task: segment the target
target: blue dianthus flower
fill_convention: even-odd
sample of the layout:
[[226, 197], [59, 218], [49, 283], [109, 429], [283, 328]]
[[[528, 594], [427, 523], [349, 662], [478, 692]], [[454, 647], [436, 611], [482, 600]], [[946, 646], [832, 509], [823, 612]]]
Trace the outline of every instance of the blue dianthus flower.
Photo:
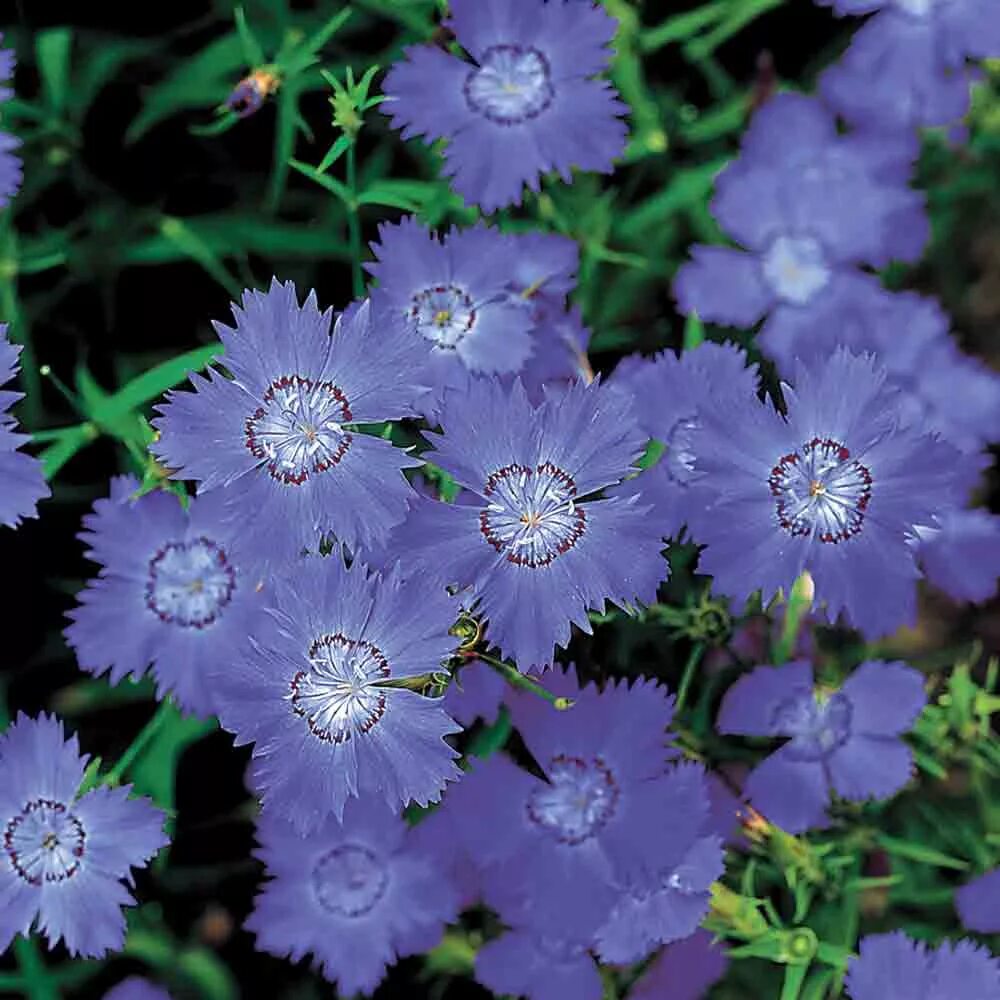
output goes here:
[[497, 721], [508, 686], [502, 676], [488, 664], [472, 660], [463, 666], [460, 672], [447, 689], [444, 704], [450, 715], [458, 722], [468, 727], [478, 718], [482, 718], [486, 724], [491, 725]]
[[1000, 867], [996, 867], [985, 874], [964, 885], [956, 892], [955, 903], [962, 923], [967, 929], [986, 934], [1000, 933]]
[[748, 131], [742, 155], [719, 176], [711, 209], [721, 228], [745, 249], [695, 245], [691, 259], [675, 276], [674, 291], [682, 313], [696, 312], [704, 320], [748, 329], [767, 316], [762, 336], [786, 340], [814, 322], [814, 317], [867, 294], [868, 299], [882, 290], [874, 276], [860, 269], [860, 265], [882, 266], [894, 258], [917, 260], [927, 239], [928, 225], [920, 196], [902, 183], [912, 154], [908, 147], [894, 142], [885, 146], [838, 135], [834, 117], [814, 99], [781, 94], [757, 113]]
[[914, 941], [900, 931], [888, 934], [870, 935], [860, 941], [860, 956], [850, 962], [845, 982], [845, 990], [850, 1000], [882, 1000], [899, 997], [908, 1000], [1000, 1000], [1000, 962], [987, 951], [966, 940], [942, 943], [937, 949], [929, 949], [925, 944]]
[[268, 608], [251, 642], [239, 655], [219, 666], [212, 680], [220, 722], [237, 737], [236, 744], [255, 743], [253, 779], [265, 802], [303, 830], [316, 826], [330, 813], [341, 816], [349, 798], [364, 795], [384, 800], [393, 810], [412, 800], [422, 804], [439, 797], [446, 781], [461, 775], [453, 761], [458, 755], [442, 738], [460, 730], [442, 708], [441, 702], [391, 683], [438, 671], [456, 649], [457, 639], [448, 633], [458, 610], [444, 591], [431, 589], [419, 576], [402, 580], [395, 571], [384, 577], [371, 576], [359, 561], [347, 570], [337, 553], [327, 558], [309, 557], [267, 591]]
[[626, 110], [609, 83], [595, 77], [606, 68], [617, 23], [590, 0], [453, 0], [450, 19], [445, 22], [473, 61], [469, 62], [430, 45], [407, 48], [405, 60], [394, 65], [382, 84], [387, 99], [381, 107], [406, 139], [422, 135], [429, 140], [447, 139], [445, 172], [460, 195], [488, 212], [521, 200], [524, 185], [538, 192], [541, 175], [556, 170], [568, 183], [571, 167], [608, 173], [625, 148], [626, 127], [620, 119]]
[[[460, 841], [481, 866], [485, 900], [514, 928], [533, 928], [570, 943], [588, 942], [612, 919], [619, 929], [617, 905], [628, 899], [634, 886], [667, 880], [687, 863], [708, 816], [708, 798], [698, 768], [667, 767], [672, 753], [667, 746], [673, 699], [652, 682], [610, 684], [601, 692], [591, 685], [580, 690], [568, 675], [555, 672], [546, 686], [576, 700], [571, 712], [557, 713], [542, 699], [515, 698], [511, 706], [514, 722], [545, 778], [535, 777], [498, 754], [477, 767], [445, 798]], [[654, 921], [645, 914], [624, 915], [644, 945], [663, 933], [665, 911], [671, 910], [676, 924], [687, 920], [685, 903], [666, 901]], [[708, 908], [707, 883], [698, 888], [700, 911], [688, 933]]]
[[99, 500], [84, 521], [85, 531], [79, 536], [88, 546], [87, 556], [101, 565], [100, 574], [79, 594], [80, 606], [68, 613], [73, 622], [64, 632], [82, 669], [97, 675], [107, 672], [113, 685], [129, 674], [137, 678], [151, 666], [160, 697], [173, 694], [182, 709], [202, 715], [214, 714], [214, 705], [208, 680], [209, 669], [223, 668], [234, 660], [238, 646], [250, 635], [263, 606], [255, 577], [242, 557], [248, 543], [240, 523], [231, 517], [229, 491], [214, 491], [192, 500], [186, 511], [173, 493], [158, 491], [131, 499], [140, 484], [130, 476], [113, 480], [110, 498]]
[[54, 948], [61, 938], [72, 955], [98, 957], [123, 945], [126, 924], [121, 907], [135, 903], [122, 881], [131, 882], [131, 868], [143, 867], [169, 841], [163, 831], [164, 814], [145, 799], [129, 799], [130, 786], [100, 787], [77, 797], [87, 763], [75, 736], [66, 741], [61, 721], [47, 715], [32, 719], [22, 714], [0, 738], [0, 921], [0, 954], [17, 934], [28, 934], [33, 922]]
[[643, 450], [644, 436], [635, 426], [629, 399], [605, 386], [578, 382], [546, 391], [543, 403], [532, 406], [519, 380], [509, 389], [492, 381], [478, 380], [465, 392], [447, 394], [441, 411], [442, 434], [427, 434], [436, 450], [428, 456], [475, 496], [475, 503], [462, 505], [419, 501], [407, 523], [410, 562], [445, 584], [473, 587], [482, 615], [489, 619], [489, 639], [526, 670], [551, 664], [554, 646], [568, 644], [571, 623], [590, 633], [587, 608], [602, 608], [607, 598], [624, 607], [638, 600], [650, 604], [669, 568], [660, 555], [662, 533], [638, 498], [588, 499], [601, 489], [621, 481]]
[[[42, 465], [37, 459], [18, 450], [28, 437], [17, 430], [17, 420], [7, 411], [24, 395], [16, 391], [0, 390], [0, 524], [15, 528], [23, 518], [37, 516], [37, 503], [51, 495], [43, 474]], [[0, 324], [0, 387], [17, 375], [20, 346], [11, 344], [7, 338], [7, 324]]]
[[[20, 139], [0, 129], [0, 208], [4, 207], [20, 188], [23, 178], [23, 170], [21, 160], [16, 151], [21, 145]], [[8, 49], [0, 49], [0, 106], [13, 96], [13, 91], [2, 84], [12, 79], [15, 69], [15, 53]], [[0, 44], [3, 40], [3, 33], [0, 33]]]
[[856, 32], [847, 53], [821, 77], [821, 89], [828, 102], [852, 124], [878, 130], [945, 125], [962, 117], [968, 109], [971, 75], [966, 60], [1000, 57], [1000, 12], [991, 0], [816, 0], [823, 5], [831, 6], [840, 14], [877, 13]]
[[197, 480], [200, 492], [228, 486], [246, 535], [255, 538], [261, 559], [283, 559], [318, 547], [321, 537], [331, 532], [350, 547], [378, 543], [405, 515], [412, 492], [401, 470], [420, 464], [379, 436], [359, 432], [355, 426], [414, 415], [427, 355], [421, 339], [412, 336], [401, 320], [372, 300], [353, 306], [340, 316], [330, 335], [330, 311], [320, 312], [313, 293], [300, 308], [293, 284], [274, 281], [268, 292], [246, 291], [241, 308], [234, 306], [235, 330], [217, 324], [231, 380], [214, 371], [207, 377], [191, 374], [195, 392], [172, 391], [153, 422], [162, 435], [152, 449], [177, 477]]
[[783, 387], [788, 412], [783, 416], [753, 396], [720, 412], [703, 410], [692, 443], [700, 486], [715, 496], [689, 517], [693, 536], [706, 545], [699, 563], [704, 572], [714, 575], [716, 590], [742, 601], [759, 588], [766, 604], [780, 587], [788, 592], [798, 576], [807, 569], [814, 578], [818, 609], [831, 622], [843, 611], [849, 623], [872, 638], [914, 621], [918, 572], [910, 544], [917, 525], [938, 526], [940, 518], [961, 505], [968, 480], [958, 452], [935, 436], [901, 425], [899, 392], [886, 386], [886, 374], [870, 355], [856, 356], [840, 348], [830, 358], [796, 366], [795, 388]]
[[825, 824], [831, 786], [840, 796], [853, 801], [890, 798], [906, 784], [912, 772], [912, 754], [900, 737], [909, 730], [927, 702], [922, 674], [900, 662], [867, 661], [855, 669], [838, 691], [827, 695], [814, 691], [812, 666], [806, 661], [794, 661], [780, 667], [761, 666], [741, 678], [725, 693], [716, 725], [720, 733], [764, 737], [788, 737], [788, 741], [755, 768], [746, 781], [745, 790], [754, 806], [780, 827], [794, 834]]
[[654, 504], [653, 518], [657, 519], [664, 537], [676, 535], [687, 521], [689, 508], [700, 504], [692, 443], [699, 412], [703, 407], [726, 406], [728, 399], [753, 394], [757, 389], [757, 369], [746, 367], [746, 353], [732, 345], [705, 343], [693, 350], [686, 350], [679, 357], [669, 349], [652, 358], [621, 363], [611, 384], [632, 394], [638, 426], [664, 449], [658, 461], [635, 478], [610, 491], [613, 495], [626, 495], [639, 489], [645, 502]]
[[1000, 518], [983, 509], [954, 510], [941, 518], [940, 528], [918, 528], [917, 557], [929, 582], [956, 600], [977, 603], [992, 599], [997, 593], [997, 582], [1000, 575]]
[[337, 984], [340, 997], [373, 992], [395, 959], [429, 949], [439, 941], [447, 923], [457, 918], [457, 898], [448, 880], [443, 879], [407, 825], [378, 801], [354, 800], [346, 807], [341, 822], [329, 816], [320, 827], [305, 837], [279, 814], [265, 809], [258, 822], [259, 856], [272, 878], [265, 884], [245, 925], [256, 935], [257, 949], [297, 961], [310, 954], [326, 979]]

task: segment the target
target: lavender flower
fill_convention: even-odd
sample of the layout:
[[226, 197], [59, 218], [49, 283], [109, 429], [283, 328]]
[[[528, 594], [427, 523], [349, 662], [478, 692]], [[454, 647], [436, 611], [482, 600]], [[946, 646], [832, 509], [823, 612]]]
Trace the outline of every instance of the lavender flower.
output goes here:
[[411, 492], [401, 471], [418, 463], [383, 439], [356, 431], [354, 424], [379, 422], [414, 414], [426, 352], [420, 339], [412, 337], [402, 323], [375, 301], [366, 301], [340, 316], [330, 336], [330, 311], [320, 313], [313, 292], [300, 308], [293, 284], [273, 281], [268, 293], [247, 291], [241, 307], [234, 307], [237, 328], [216, 327], [226, 350], [225, 365], [234, 378], [190, 376], [196, 392], [171, 392], [154, 423], [163, 436], [153, 447], [158, 457], [180, 477], [198, 480], [200, 492], [230, 486], [244, 534], [258, 541], [261, 558], [291, 558], [307, 548], [316, 549], [323, 534], [333, 533], [348, 546], [375, 544], [405, 516]]
[[336, 554], [328, 558], [308, 557], [268, 592], [269, 611], [252, 641], [235, 660], [222, 665], [213, 680], [221, 725], [237, 735], [236, 744], [254, 743], [254, 782], [268, 806], [279, 811], [300, 831], [316, 827], [331, 812], [340, 817], [349, 798], [364, 795], [382, 798], [393, 810], [413, 799], [423, 805], [438, 797], [446, 781], [461, 774], [452, 761], [458, 755], [442, 738], [459, 730], [437, 701], [392, 683], [440, 670], [458, 643], [448, 632], [457, 612], [446, 593], [429, 589], [419, 576], [401, 580], [397, 571], [375, 578], [357, 561], [349, 571]]
[[[45, 481], [41, 464], [37, 459], [17, 450], [28, 438], [17, 430], [17, 421], [9, 412], [10, 407], [24, 395], [14, 391], [0, 390], [0, 499], [0, 524], [15, 528], [23, 518], [37, 516], [37, 502], [52, 495]], [[9, 343], [6, 324], [0, 324], [0, 385], [6, 384], [18, 373], [17, 357], [22, 347]], [[0, 73], [2, 73], [2, 52], [0, 52]]]
[[239, 523], [228, 516], [229, 491], [217, 491], [192, 500], [186, 512], [175, 495], [160, 490], [132, 500], [139, 483], [130, 476], [113, 480], [110, 498], [97, 501], [93, 513], [84, 518], [85, 531], [79, 536], [88, 546], [88, 556], [101, 565], [100, 573], [79, 596], [80, 606], [69, 613], [73, 623], [64, 631], [82, 669], [97, 675], [108, 672], [112, 684], [129, 675], [139, 677], [151, 664], [160, 697], [172, 692], [183, 709], [202, 715], [214, 714], [214, 705], [208, 681], [209, 672], [232, 664], [239, 646], [253, 630], [262, 606], [255, 579], [241, 557], [246, 544]]
[[[0, 129], [0, 209], [6, 206], [19, 190], [22, 184], [23, 172], [21, 159], [15, 152], [21, 145], [20, 139]], [[14, 95], [10, 88], [2, 85], [13, 78], [15, 67], [15, 55], [12, 49], [0, 49], [0, 106]], [[6, 362], [0, 359], [0, 369], [6, 366]], [[3, 33], [0, 33], [0, 44], [3, 40]]]
[[379, 242], [371, 245], [378, 261], [365, 266], [377, 277], [391, 309], [409, 320], [429, 346], [438, 384], [454, 384], [468, 371], [492, 374], [517, 371], [524, 366], [532, 349], [532, 318], [528, 310], [509, 296], [511, 260], [515, 259], [513, 239], [482, 224], [463, 230], [452, 229], [442, 240], [410, 217], [395, 225], [382, 224], [379, 229]]
[[144, 866], [168, 841], [162, 830], [164, 815], [147, 800], [129, 799], [130, 787], [100, 787], [76, 798], [88, 759], [80, 755], [76, 736], [66, 741], [61, 721], [45, 714], [33, 720], [22, 714], [0, 738], [0, 898], [0, 952], [4, 951], [16, 934], [27, 934], [34, 922], [53, 948], [62, 939], [71, 954], [95, 957], [122, 946], [126, 927], [121, 907], [136, 902], [121, 882], [131, 882], [131, 868]]
[[405, 138], [448, 139], [445, 170], [458, 193], [487, 212], [520, 201], [524, 184], [538, 192], [541, 175], [555, 170], [569, 183], [571, 167], [608, 173], [625, 146], [626, 129], [619, 117], [627, 110], [608, 83], [595, 77], [606, 68], [617, 23], [589, 0], [453, 0], [451, 18], [445, 22], [471, 57], [471, 63], [429, 45], [407, 48], [405, 60], [393, 66], [382, 85], [387, 99], [382, 107]]
[[[857, 268], [865, 264], [881, 266], [893, 258], [917, 259], [929, 234], [920, 197], [900, 184], [898, 158], [908, 156], [907, 150], [894, 144], [888, 151], [838, 135], [833, 116], [814, 100], [785, 94], [769, 102], [754, 118], [740, 158], [719, 176], [711, 211], [722, 228], [746, 251], [716, 246], [694, 246], [691, 260], [675, 277], [674, 290], [682, 313], [697, 312], [702, 319], [748, 329], [766, 316], [763, 337], [785, 339], [813, 324], [815, 316], [841, 307], [858, 297], [872, 297], [881, 290], [875, 278]], [[787, 142], [788, 133], [797, 136], [794, 143]]]
[[444, 704], [450, 715], [464, 726], [470, 726], [478, 718], [482, 718], [489, 726], [497, 720], [508, 688], [502, 676], [486, 664], [473, 660], [463, 666], [460, 672], [447, 689]]
[[667, 947], [645, 971], [629, 994], [630, 1000], [703, 1000], [708, 989], [724, 975], [728, 964], [725, 949], [714, 942], [710, 933], [704, 930], [698, 930], [692, 935]]
[[1000, 962], [985, 950], [966, 940], [942, 943], [937, 949], [929, 949], [926, 944], [915, 942], [899, 931], [891, 934], [869, 935], [860, 941], [860, 957], [851, 961], [845, 981], [845, 989], [850, 1000], [882, 1000], [889, 997], [904, 997], [908, 1000], [1000, 1000]]
[[[446, 808], [450, 809], [461, 844], [481, 864], [484, 898], [512, 927], [531, 928], [573, 943], [587, 942], [605, 924], [629, 888], [683, 866], [709, 814], [705, 788], [683, 768], [667, 770], [666, 726], [671, 719], [672, 699], [652, 682], [610, 684], [601, 692], [591, 686], [579, 689], [569, 676], [556, 672], [546, 686], [577, 700], [571, 712], [556, 713], [542, 700], [514, 699], [511, 708], [516, 726], [545, 777], [545, 781], [518, 768], [500, 754], [488, 759], [449, 792]], [[677, 921], [684, 920], [678, 903]]]
[[1000, 933], [1000, 866], [963, 886], [956, 892], [956, 906], [962, 923], [967, 929], [986, 934]]
[[745, 789], [754, 807], [791, 834], [827, 823], [825, 811], [831, 787], [841, 796], [853, 801], [890, 798], [911, 778], [912, 755], [900, 736], [909, 730], [926, 703], [922, 674], [900, 662], [867, 661], [858, 666], [838, 691], [828, 694], [814, 691], [812, 666], [806, 661], [794, 661], [780, 667], [761, 666], [741, 678], [725, 693], [716, 726], [720, 733], [765, 737], [789, 737], [788, 742], [758, 765], [747, 779]]
[[171, 1000], [170, 996], [165, 989], [137, 976], [132, 976], [118, 984], [104, 995], [104, 1000]]
[[705, 545], [700, 568], [715, 576], [716, 589], [742, 601], [759, 587], [766, 603], [780, 587], [788, 591], [803, 569], [811, 573], [827, 620], [835, 621], [841, 612], [868, 637], [880, 636], [914, 620], [916, 567], [909, 544], [917, 525], [936, 526], [940, 517], [960, 505], [965, 479], [955, 451], [938, 438], [901, 425], [899, 394], [885, 387], [886, 374], [871, 357], [838, 350], [827, 360], [797, 365], [794, 390], [785, 386], [786, 417], [751, 397], [721, 413], [706, 409], [694, 434], [693, 446], [702, 486], [716, 496], [705, 508], [691, 514], [692, 534]]
[[550, 664], [554, 645], [567, 645], [571, 622], [590, 633], [586, 611], [610, 599], [621, 605], [654, 601], [658, 582], [667, 575], [667, 565], [660, 557], [660, 528], [647, 517], [638, 497], [592, 500], [593, 493], [622, 479], [642, 450], [643, 436], [634, 426], [628, 400], [597, 383], [553, 389], [538, 407], [532, 406], [519, 380], [510, 389], [480, 379], [465, 392], [447, 395], [441, 414], [442, 435], [428, 434], [436, 449], [430, 457], [477, 497], [476, 505], [454, 505], [421, 501], [408, 523], [411, 564], [447, 584], [473, 587], [482, 615], [490, 620], [489, 638], [524, 669]]
[[311, 953], [316, 966], [344, 997], [372, 993], [396, 958], [426, 950], [438, 942], [447, 923], [457, 918], [457, 900], [447, 880], [442, 879], [404, 822], [378, 802], [356, 799], [347, 806], [341, 822], [331, 817], [306, 838], [281, 816], [265, 809], [258, 823], [259, 852], [272, 878], [266, 883], [245, 926], [256, 934], [256, 946], [260, 950], [296, 961]]
[[873, 129], [904, 129], [924, 125], [945, 125], [962, 117], [968, 108], [971, 77], [966, 60], [1000, 57], [1000, 16], [991, 0], [817, 0], [842, 15], [878, 12], [855, 33], [851, 46], [839, 62], [825, 72], [820, 82], [825, 99], [852, 124]]
[[699, 495], [692, 442], [700, 408], [727, 405], [727, 400], [755, 393], [757, 388], [756, 369], [746, 367], [746, 354], [734, 346], [707, 343], [678, 355], [666, 350], [652, 359], [619, 367], [614, 385], [631, 394], [640, 428], [663, 447], [663, 453], [657, 462], [634, 479], [627, 481], [612, 492], [623, 496], [638, 488], [647, 502], [654, 502], [654, 514], [664, 536], [676, 535], [687, 521], [689, 508], [704, 503]]
[[604, 994], [601, 977], [586, 944], [554, 934], [541, 933], [536, 930], [515, 929], [484, 945], [475, 956], [475, 978], [479, 983], [498, 994], [526, 997], [530, 1000], [600, 1000]]

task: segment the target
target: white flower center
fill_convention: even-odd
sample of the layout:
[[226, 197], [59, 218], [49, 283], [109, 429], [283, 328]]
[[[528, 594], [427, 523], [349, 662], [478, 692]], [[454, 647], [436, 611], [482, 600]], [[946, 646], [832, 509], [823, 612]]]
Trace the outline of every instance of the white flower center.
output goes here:
[[513, 464], [500, 469], [491, 475], [482, 491], [489, 504], [480, 514], [480, 530], [485, 539], [511, 563], [533, 569], [547, 566], [556, 558], [573, 548], [586, 531], [586, 512], [575, 501], [577, 491], [575, 482], [569, 474], [551, 463], [543, 463], [534, 468]]
[[79, 872], [85, 854], [86, 834], [80, 821], [64, 804], [44, 799], [38, 799], [28, 803], [6, 825], [3, 831], [3, 849], [14, 873], [24, 881], [35, 887], [64, 882]]
[[391, 675], [389, 664], [380, 650], [367, 641], [350, 639], [338, 633], [319, 636], [309, 647], [310, 670], [298, 672], [292, 680], [287, 697], [295, 714], [304, 718], [311, 732], [320, 740], [334, 744], [342, 744], [354, 737], [368, 732], [380, 721], [386, 710], [387, 689], [378, 685]]
[[791, 535], [806, 537], [830, 544], [840, 543], [858, 534], [862, 529], [872, 493], [873, 478], [868, 468], [853, 458], [848, 448], [833, 439], [814, 438], [796, 451], [783, 456], [775, 463], [768, 481], [769, 488], [774, 498], [778, 523]]
[[146, 606], [164, 622], [188, 628], [202, 629], [213, 623], [231, 600], [236, 586], [235, 573], [223, 549], [209, 539], [203, 537], [185, 542], [172, 542], [163, 546], [150, 561], [145, 593]]
[[502, 44], [491, 47], [483, 53], [478, 67], [471, 70], [464, 84], [465, 97], [469, 108], [495, 123], [506, 126], [515, 125], [539, 116], [550, 106], [555, 96], [548, 61], [539, 50], [526, 46]]
[[458, 286], [449, 284], [432, 286], [413, 295], [408, 313], [422, 335], [441, 350], [452, 351], [473, 329], [477, 320], [476, 305], [466, 291]]
[[544, 829], [562, 843], [575, 846], [594, 836], [614, 814], [619, 796], [619, 790], [611, 771], [598, 757], [587, 761], [577, 757], [558, 755], [551, 760], [547, 769], [548, 783], [535, 788], [526, 804], [529, 820]]
[[780, 298], [792, 304], [802, 305], [807, 303], [826, 286], [831, 276], [821, 246], [813, 238], [780, 236], [774, 241], [764, 256], [762, 265], [765, 278]]
[[350, 448], [353, 435], [343, 427], [353, 419], [348, 401], [342, 390], [330, 381], [319, 381], [294, 374], [278, 377], [268, 387], [261, 399], [262, 404], [245, 421], [245, 444], [248, 450], [265, 464], [271, 477], [284, 485], [301, 486], [313, 476], [326, 471], [339, 463]]
[[365, 846], [354, 844], [346, 844], [334, 848], [322, 857], [313, 870], [312, 881], [316, 896], [323, 908], [332, 913], [351, 918], [358, 918], [370, 912], [383, 896], [388, 884], [388, 876], [375, 853]]

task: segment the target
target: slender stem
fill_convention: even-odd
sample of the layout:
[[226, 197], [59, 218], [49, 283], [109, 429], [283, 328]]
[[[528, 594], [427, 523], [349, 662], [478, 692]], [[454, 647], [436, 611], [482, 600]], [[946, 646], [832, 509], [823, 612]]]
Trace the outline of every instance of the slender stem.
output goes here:
[[674, 712], [679, 713], [684, 706], [693, 676], [704, 650], [704, 643], [698, 642], [693, 647], [686, 662], [678, 691]]
[[796, 580], [792, 588], [786, 608], [782, 631], [773, 651], [773, 661], [776, 666], [786, 662], [794, 651], [801, 623], [811, 608], [814, 589], [813, 581], [807, 572], [803, 572]]
[[355, 143], [353, 140], [346, 150], [346, 183], [351, 195], [351, 202], [348, 208], [348, 226], [350, 250], [352, 263], [352, 273], [353, 293], [355, 298], [363, 297], [365, 289], [361, 258], [362, 254], [359, 212], [356, 200], [357, 192], [357, 179]]
[[23, 994], [33, 1000], [58, 1000], [59, 992], [42, 959], [35, 939], [29, 936], [19, 935], [14, 942], [14, 948], [21, 976]]
[[111, 770], [102, 778], [100, 783], [114, 787], [119, 784], [127, 771], [146, 748], [162, 725], [174, 713], [173, 704], [169, 701], [163, 701], [156, 712], [122, 755]]
[[562, 711], [571, 708], [574, 703], [571, 699], [554, 694], [513, 667], [491, 656], [481, 653], [475, 653], [476, 657], [489, 665], [499, 673], [511, 685], [536, 695], [553, 705], [555, 709]]

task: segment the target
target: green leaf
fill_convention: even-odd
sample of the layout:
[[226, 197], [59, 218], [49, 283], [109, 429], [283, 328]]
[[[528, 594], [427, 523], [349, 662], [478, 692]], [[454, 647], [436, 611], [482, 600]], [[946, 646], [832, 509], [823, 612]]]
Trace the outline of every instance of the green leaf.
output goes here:
[[59, 440], [58, 440], [43, 450], [39, 456], [42, 462], [44, 475], [47, 480], [51, 480], [66, 463], [74, 457], [76, 453], [89, 443], [97, 439], [99, 433], [94, 425], [86, 423], [65, 429]]
[[290, 166], [334, 194], [351, 210], [354, 200], [349, 188], [341, 182], [329, 176], [310, 165], [294, 159], [289, 159]]
[[353, 140], [350, 136], [343, 134], [337, 138], [324, 157], [316, 169], [321, 173], [326, 173], [330, 168], [347, 150], [351, 145]]
[[278, 60], [278, 64], [284, 72], [291, 76], [297, 75], [316, 62], [316, 55], [329, 40], [335, 35], [351, 16], [352, 12], [349, 7], [345, 7], [331, 18], [305, 43], [297, 47], [288, 59]]
[[175, 802], [175, 775], [180, 756], [187, 747], [215, 728], [214, 721], [183, 715], [173, 705], [165, 707], [169, 717], [163, 721], [142, 754], [132, 765], [129, 774], [136, 793], [151, 797], [155, 804], [168, 811], [173, 810]]
[[718, 172], [729, 162], [728, 158], [719, 158], [698, 166], [677, 171], [663, 190], [639, 203], [620, 223], [619, 230], [622, 237], [628, 240], [642, 240], [647, 229], [654, 226], [661, 226], [666, 219], [707, 198]]
[[[510, 735], [512, 728], [510, 717], [506, 707], [502, 707], [497, 720], [493, 725], [485, 726], [477, 732], [470, 742], [468, 749], [469, 754], [485, 759], [502, 748], [505, 744]], [[460, 683], [461, 677], [460, 672], [457, 680], [452, 683]]]
[[676, 15], [656, 26], [643, 30], [640, 35], [640, 46], [644, 52], [652, 52], [672, 42], [686, 41], [723, 17], [729, 8], [729, 0], [715, 0], [715, 2], [702, 5], [691, 11]]
[[704, 327], [696, 312], [692, 312], [687, 316], [683, 337], [683, 348], [685, 351], [694, 349], [704, 341]]
[[165, 215], [160, 222], [160, 231], [165, 238], [174, 243], [181, 252], [201, 265], [204, 270], [225, 289], [234, 300], [239, 299], [242, 291], [241, 287], [230, 275], [218, 254], [200, 238], [197, 232], [182, 219]]
[[69, 84], [70, 51], [72, 42], [72, 34], [69, 28], [55, 28], [41, 32], [36, 39], [35, 48], [45, 103], [55, 116], [61, 116], [66, 106]]
[[885, 834], [879, 833], [876, 840], [888, 853], [926, 864], [962, 871], [969, 869], [971, 865], [966, 861], [948, 855], [924, 844], [902, 839]]
[[261, 66], [266, 60], [263, 49], [250, 29], [242, 6], [237, 6], [234, 10], [234, 17], [247, 66], [254, 68]]

